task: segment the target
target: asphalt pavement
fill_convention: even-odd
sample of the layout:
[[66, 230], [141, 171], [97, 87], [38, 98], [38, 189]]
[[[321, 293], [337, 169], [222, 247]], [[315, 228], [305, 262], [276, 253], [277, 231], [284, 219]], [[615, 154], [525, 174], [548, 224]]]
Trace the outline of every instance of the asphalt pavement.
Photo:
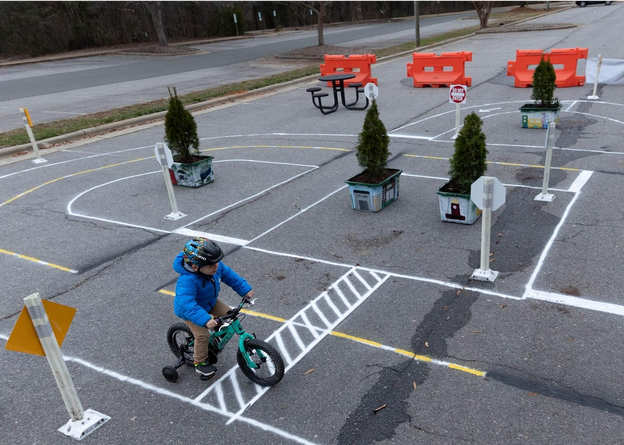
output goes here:
[[[215, 183], [197, 189], [175, 188], [177, 206], [187, 216], [175, 222], [163, 218], [172, 211], [153, 146], [165, 136], [162, 121], [42, 151], [47, 163], [33, 164], [31, 154], [0, 165], [0, 210], [2, 214], [0, 338], [8, 339], [26, 296], [38, 291], [42, 298], [78, 309], [62, 348], [82, 405], [112, 417], [83, 441], [93, 444], [176, 443], [189, 440], [216, 443], [386, 444], [621, 443], [624, 411], [624, 391], [621, 384], [624, 297], [621, 188], [624, 176], [624, 91], [621, 86], [600, 85], [598, 100], [588, 100], [594, 85], [556, 89], [563, 107], [556, 135], [549, 189], [556, 197], [552, 202], [535, 201], [543, 186], [545, 130], [520, 129], [519, 107], [530, 100], [530, 89], [515, 88], [505, 69], [517, 49], [589, 48], [589, 57], [624, 58], [620, 40], [624, 3], [607, 6], [576, 8], [538, 19], [536, 23], [577, 23], [576, 28], [517, 33], [481, 34], [440, 46], [435, 52], [472, 51], [465, 73], [473, 79], [462, 115], [474, 110], [483, 119], [489, 154], [488, 173], [506, 185], [506, 203], [493, 214], [490, 268], [500, 273], [493, 283], [470, 280], [480, 261], [481, 219], [471, 227], [440, 222], [436, 190], [445, 182], [453, 149], [455, 107], [448, 101], [448, 88], [414, 88], [405, 71], [410, 55], [373, 64], [373, 75], [379, 79], [379, 113], [391, 137], [389, 168], [401, 168], [400, 199], [377, 214], [352, 210], [345, 180], [360, 172], [353, 149], [366, 112], [340, 109], [325, 117], [312, 105], [307, 86], [324, 86], [316, 79], [221, 104], [195, 114], [203, 153], [214, 156]], [[170, 264], [190, 236], [202, 233], [220, 242], [227, 255], [223, 261], [251, 282], [259, 299], [243, 321], [244, 328], [280, 348], [288, 367], [283, 382], [263, 393], [236, 370], [235, 348], [229, 346], [219, 358], [217, 379], [204, 383], [189, 369], [181, 369], [178, 383], [165, 382], [160, 369], [176, 362], [164, 339], [168, 326], [178, 321], [172, 310], [176, 276]], [[45, 358], [4, 350], [1, 356], [0, 441], [7, 444], [60, 444], [71, 440], [56, 430], [70, 420]], [[237, 296], [225, 288], [220, 298], [234, 306]]]

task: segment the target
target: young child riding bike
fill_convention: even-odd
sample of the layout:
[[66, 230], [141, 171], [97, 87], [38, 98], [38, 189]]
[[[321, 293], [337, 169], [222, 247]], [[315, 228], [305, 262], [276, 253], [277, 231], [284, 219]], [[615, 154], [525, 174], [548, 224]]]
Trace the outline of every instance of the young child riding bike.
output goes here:
[[230, 307], [218, 299], [221, 281], [229, 286], [242, 297], [251, 299], [254, 293], [250, 285], [234, 271], [224, 264], [220, 262], [224, 255], [220, 247], [214, 242], [202, 237], [197, 237], [187, 242], [183, 251], [178, 254], [173, 263], [173, 268], [180, 276], [177, 281], [174, 303], [174, 311], [177, 316], [183, 319], [185, 323], [191, 330], [195, 338], [194, 349], [194, 361], [196, 373], [212, 378], [218, 369], [208, 362], [208, 347], [211, 330], [217, 326], [216, 318], [226, 315]]

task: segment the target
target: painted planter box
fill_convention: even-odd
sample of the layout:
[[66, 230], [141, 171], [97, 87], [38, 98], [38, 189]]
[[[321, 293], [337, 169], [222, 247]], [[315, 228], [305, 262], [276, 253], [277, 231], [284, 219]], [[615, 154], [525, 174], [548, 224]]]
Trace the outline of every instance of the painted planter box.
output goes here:
[[351, 197], [351, 201], [353, 209], [367, 211], [378, 212], [399, 198], [399, 181], [402, 170], [395, 170], [395, 173], [380, 183], [376, 184], [370, 184], [352, 181], [360, 175], [355, 176], [349, 180], [345, 181], [349, 187]]
[[521, 119], [521, 124], [522, 128], [527, 128], [548, 129], [548, 123], [554, 121], [558, 118], [561, 107], [553, 108], [539, 108], [532, 104], [528, 104], [520, 107]]
[[442, 221], [463, 224], [472, 224], [478, 219], [481, 214], [481, 210], [473, 203], [468, 194], [460, 194], [438, 191], [437, 192], [439, 199], [440, 216]]
[[213, 156], [201, 156], [203, 159], [192, 164], [186, 164], [174, 162], [171, 168], [169, 169], [172, 182], [175, 185], [190, 187], [196, 188], [210, 183], [214, 181], [214, 173], [212, 167]]

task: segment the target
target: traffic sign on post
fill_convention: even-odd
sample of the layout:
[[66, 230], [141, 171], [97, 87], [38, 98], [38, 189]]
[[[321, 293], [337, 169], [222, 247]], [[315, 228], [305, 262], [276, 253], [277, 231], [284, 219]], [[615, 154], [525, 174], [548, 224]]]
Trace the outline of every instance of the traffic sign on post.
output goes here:
[[184, 217], [187, 215], [179, 211], [177, 205], [169, 171], [173, 164], [173, 158], [170, 150], [165, 143], [157, 143], [154, 150], [155, 152], [157, 162], [161, 165], [170, 202], [172, 208], [172, 212], [164, 217], [164, 219], [175, 221]]
[[[502, 183], [496, 178], [492, 176], [492, 197], [491, 208], [494, 212], [506, 202], [506, 189]], [[487, 206], [484, 200], [484, 181], [486, 177], [482, 176], [472, 184], [470, 197], [471, 199], [479, 209], [483, 209]]]
[[157, 143], [154, 150], [157, 162], [162, 166], [166, 166], [167, 168], [171, 168], [173, 164], [173, 159], [171, 151], [166, 144], [161, 143]]
[[472, 184], [471, 189], [471, 199], [483, 212], [481, 238], [481, 256], [480, 267], [473, 272], [471, 279], [493, 282], [499, 273], [490, 269], [489, 264], [491, 228], [491, 217], [492, 211], [498, 209], [505, 201], [506, 189], [498, 179], [493, 177], [483, 176]]
[[449, 102], [456, 104], [455, 121], [455, 133], [452, 139], [457, 139], [459, 132], [461, 119], [460, 118], [460, 104], [465, 103], [467, 96], [467, 85], [450, 85], [449, 92]]
[[467, 86], [463, 85], [450, 85], [449, 94], [449, 102], [451, 103], [460, 104], [465, 102], [467, 97]]
[[374, 83], [370, 82], [368, 83], [367, 83], [364, 89], [364, 93], [367, 98], [372, 101], [378, 97], [378, 87]]

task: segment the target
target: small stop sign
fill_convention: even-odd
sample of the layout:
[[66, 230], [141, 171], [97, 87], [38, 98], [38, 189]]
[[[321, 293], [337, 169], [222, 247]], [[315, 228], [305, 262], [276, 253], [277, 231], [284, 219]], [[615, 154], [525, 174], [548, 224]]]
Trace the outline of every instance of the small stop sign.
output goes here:
[[450, 85], [449, 96], [449, 102], [451, 103], [460, 104], [465, 102], [467, 95], [467, 86], [463, 85]]

